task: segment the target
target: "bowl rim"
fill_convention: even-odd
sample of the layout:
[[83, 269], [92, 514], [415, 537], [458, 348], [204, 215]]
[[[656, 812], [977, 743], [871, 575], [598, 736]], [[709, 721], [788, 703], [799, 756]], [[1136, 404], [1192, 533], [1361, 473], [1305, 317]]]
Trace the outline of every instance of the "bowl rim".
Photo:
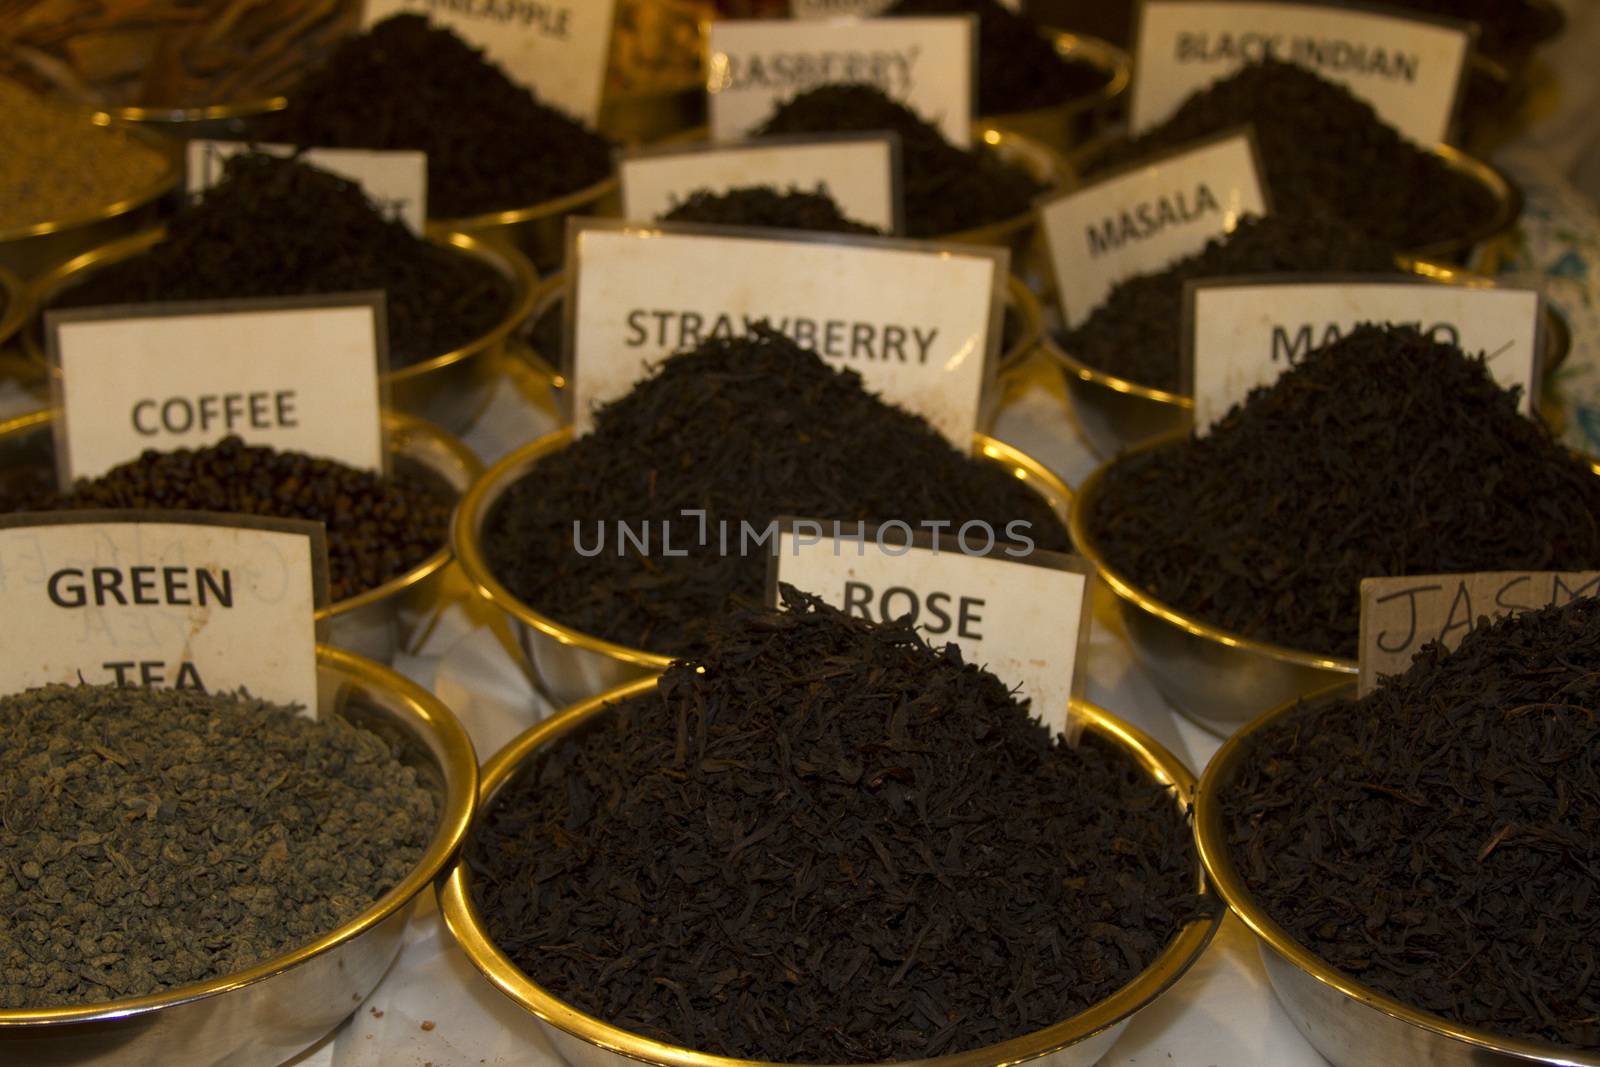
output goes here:
[[87, 105], [96, 117], [115, 122], [149, 124], [157, 128], [176, 129], [184, 124], [237, 119], [252, 118], [282, 110], [288, 105], [288, 98], [284, 93], [263, 96], [253, 96], [226, 103], [194, 105], [133, 105], [99, 104]]
[[[467, 863], [460, 857], [438, 889], [440, 910], [449, 931], [473, 964], [500, 992], [544, 1022], [600, 1048], [644, 1063], [677, 1067], [754, 1067], [763, 1063], [701, 1052], [634, 1034], [582, 1012], [544, 990], [516, 967], [489, 938], [471, 896]], [[895, 1067], [993, 1067], [994, 1063], [1016, 1064], [1044, 1056], [1102, 1032], [1132, 1016], [1173, 986], [1203, 953], [1222, 922], [1223, 908], [1214, 905], [1210, 917], [1197, 917], [1183, 924], [1150, 965], [1108, 997], [1073, 1016], [1042, 1029], [985, 1047], [923, 1060], [897, 1061]], [[654, 689], [660, 676], [652, 674], [569, 706], [506, 743], [484, 766], [480, 784], [479, 811], [483, 811], [532, 753], [604, 713], [610, 705]], [[1179, 809], [1192, 807], [1195, 778], [1178, 758], [1148, 735], [1094, 704], [1073, 698], [1075, 721], [1132, 757], [1151, 778], [1172, 790]], [[1195, 886], [1200, 896], [1216, 904], [1218, 900], [1195, 850]]]
[[31, 315], [31, 305], [27, 297], [27, 289], [20, 277], [0, 266], [0, 347], [4, 346], [22, 327]]
[[1348, 998], [1400, 1021], [1434, 1034], [1486, 1050], [1545, 1062], [1587, 1066], [1600, 1064], [1600, 1055], [1501, 1036], [1458, 1024], [1406, 1004], [1364, 984], [1327, 963], [1297, 941], [1265, 911], [1248, 888], [1229, 850], [1220, 794], [1228, 786], [1260, 731], [1302, 706], [1338, 697], [1354, 697], [1354, 682], [1347, 679], [1274, 706], [1239, 728], [1224, 742], [1205, 767], [1195, 794], [1193, 821], [1197, 849], [1212, 886], [1259, 941], [1303, 973]]
[[408, 706], [440, 753], [434, 761], [445, 781], [438, 822], [425, 853], [407, 876], [349, 922], [305, 945], [229, 975], [173, 988], [164, 992], [72, 1007], [0, 1011], [0, 1034], [18, 1034], [65, 1025], [123, 1020], [219, 996], [275, 977], [352, 940], [393, 916], [429, 887], [452, 862], [466, 836], [475, 809], [479, 771], [471, 738], [450, 709], [437, 697], [395, 671], [370, 660], [324, 644], [317, 645], [318, 674], [385, 690]]
[[178, 186], [184, 171], [183, 149], [169, 138], [139, 127], [119, 124], [105, 116], [84, 110], [81, 114], [86, 126], [110, 133], [121, 133], [148, 150], [155, 152], [163, 162], [161, 173], [147, 184], [109, 203], [62, 217], [0, 228], [0, 245], [89, 226], [135, 211], [168, 194]]
[[1032, 118], [1056, 118], [1069, 119], [1107, 105], [1125, 95], [1132, 81], [1132, 58], [1128, 51], [1102, 38], [1041, 24], [1037, 30], [1054, 48], [1060, 59], [1067, 63], [1092, 67], [1107, 77], [1106, 82], [1091, 93], [1072, 97], [1044, 107], [981, 114], [980, 120], [1000, 124], [1023, 121]]
[[427, 230], [460, 231], [472, 232], [556, 217], [596, 203], [620, 189], [620, 177], [613, 161], [611, 171], [603, 178], [593, 183], [531, 205], [461, 216], [430, 216], [426, 226]]
[[[493, 507], [509, 489], [531, 475], [540, 461], [572, 444], [575, 429], [569, 424], [543, 435], [504, 456], [475, 481], [458, 502], [450, 527], [449, 543], [470, 590], [520, 623], [568, 647], [595, 653], [616, 661], [658, 671], [666, 667], [676, 657], [604, 639], [560, 622], [516, 597], [496, 576], [483, 548], [482, 530]], [[973, 435], [973, 456], [1008, 465], [1044, 498], [1066, 530], [1067, 520], [1063, 513], [1074, 501], [1073, 491], [1044, 464], [1012, 446], [979, 431]]]

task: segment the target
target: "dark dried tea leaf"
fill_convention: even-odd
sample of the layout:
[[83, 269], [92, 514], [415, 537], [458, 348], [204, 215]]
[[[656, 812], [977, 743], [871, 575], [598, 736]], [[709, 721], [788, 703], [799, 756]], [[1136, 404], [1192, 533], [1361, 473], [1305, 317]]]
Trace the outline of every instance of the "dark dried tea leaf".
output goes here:
[[989, 1045], [1059, 1022], [1110, 994], [1148, 966], [1188, 921], [1204, 917], [1189, 827], [1172, 796], [1120, 750], [1091, 733], [1076, 748], [1050, 733], [991, 673], [963, 663], [954, 646], [933, 650], [910, 627], [855, 620], [786, 587], [787, 612], [736, 615], [707, 637], [701, 657], [671, 666], [653, 692], [615, 706], [536, 761], [497, 794], [467, 849], [474, 899], [493, 939], [528, 975], [564, 1001], [627, 1030], [708, 1053], [773, 1062], [869, 1063], [936, 1056]]
[[745, 186], [718, 193], [705, 189], [695, 191], [661, 217], [661, 221], [780, 228], [807, 231], [870, 235], [882, 234], [878, 228], [848, 218], [831, 196], [821, 189], [811, 192], [791, 187], [785, 192], [770, 186]]
[[[988, 521], [999, 539], [1028, 537], [1041, 549], [1065, 549], [1065, 532], [1049, 505], [1008, 471], [956, 450], [928, 422], [865, 391], [857, 372], [836, 368], [781, 334], [759, 326], [750, 336], [714, 340], [665, 360], [631, 392], [597, 411], [594, 430], [544, 460], [499, 499], [485, 522], [483, 549], [492, 572], [517, 598], [570, 627], [636, 648], [675, 654], [697, 649], [712, 621], [738, 604], [757, 604], [764, 594], [768, 548], [754, 540], [781, 516], [875, 522]], [[615, 536], [618, 524], [652, 533], [648, 551]]]
[[83, 686], [48, 686], [0, 699], [0, 1010], [55, 1008], [146, 995], [235, 973], [322, 937], [350, 921], [405, 878], [423, 856], [437, 821], [439, 796], [381, 737], [338, 718], [313, 720], [248, 697], [177, 690]]
[[1435, 643], [1423, 649], [1406, 674], [1386, 679], [1367, 698], [1302, 705], [1253, 735], [1235, 777], [1219, 793], [1233, 859], [1260, 906], [1298, 941], [1344, 973], [1409, 1005], [1500, 1036], [1600, 1051], [1600, 829], [1600, 603], [1586, 599], [1481, 625], [1451, 654]]
[[1519, 392], [1499, 388], [1482, 361], [1409, 328], [1365, 326], [1310, 354], [1272, 385], [1256, 389], [1206, 435], [1122, 458], [1108, 468], [1088, 525], [1109, 565], [1149, 595], [1194, 617], [1237, 634], [1326, 655], [1356, 657], [1359, 622], [1359, 582], [1367, 577], [1507, 570], [1585, 570], [1600, 566], [1600, 478], [1556, 441], [1543, 424], [1518, 414]]

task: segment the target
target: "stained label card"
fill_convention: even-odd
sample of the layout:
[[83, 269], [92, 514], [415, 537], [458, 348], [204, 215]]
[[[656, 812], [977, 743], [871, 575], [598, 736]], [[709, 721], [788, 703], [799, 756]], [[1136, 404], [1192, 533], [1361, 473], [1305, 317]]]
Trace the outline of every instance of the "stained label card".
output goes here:
[[327, 599], [326, 550], [321, 523], [191, 513], [113, 512], [12, 515], [0, 520], [0, 647], [0, 691], [9, 693], [40, 685], [88, 683], [187, 688], [217, 693], [245, 687], [254, 695], [274, 702], [299, 704], [314, 716], [318, 705], [315, 612]]
[[778, 106], [801, 93], [826, 83], [870, 82], [936, 126], [952, 144], [963, 147], [971, 144], [975, 85], [976, 16], [918, 18], [842, 19], [822, 21], [720, 20], [710, 23], [708, 80], [710, 127], [713, 140], [736, 140], [746, 136], [769, 117]]
[[762, 321], [833, 363], [860, 372], [867, 389], [924, 417], [959, 449], [969, 449], [998, 355], [1008, 257], [1004, 249], [864, 237], [847, 239], [782, 231], [673, 226], [646, 227], [592, 220], [572, 222], [573, 242], [568, 254], [568, 413], [579, 434], [589, 431], [595, 406], [625, 395], [660, 359], [713, 338], [740, 336]]
[[1089, 631], [1090, 565], [1079, 557], [1035, 549], [1030, 539], [1016, 544], [1005, 544], [1006, 532], [975, 520], [936, 538], [916, 534], [907, 523], [864, 524], [790, 518], [780, 529], [769, 568], [769, 602], [777, 605], [779, 582], [810, 593], [848, 614], [879, 623], [909, 617], [933, 646], [955, 642], [967, 662], [983, 666], [1030, 701], [1032, 712], [1058, 733], [1068, 729], [1071, 698], [1083, 690], [1080, 670]]
[[48, 312], [45, 324], [51, 359], [60, 371], [57, 389], [62, 415], [56, 422], [58, 467], [64, 485], [97, 475], [148, 450], [204, 446], [234, 433], [250, 443], [306, 452], [370, 471], [385, 470], [380, 374], [388, 367], [383, 293], [363, 294], [127, 306]]
[[1248, 130], [1240, 130], [1145, 162], [1043, 203], [1040, 213], [1064, 318], [1069, 327], [1077, 327], [1104, 301], [1116, 285], [1132, 277], [1160, 271], [1177, 260], [1201, 250], [1209, 240], [1231, 233], [1244, 215], [1265, 215], [1269, 207], [1253, 138]]
[[1563, 605], [1577, 598], [1600, 596], [1600, 571], [1572, 572], [1512, 572], [1369, 578], [1360, 582], [1359, 690], [1362, 696], [1375, 689], [1381, 676], [1404, 673], [1423, 646], [1435, 640], [1453, 651], [1481, 617], [1498, 618], [1531, 610]]
[[783, 193], [791, 189], [826, 193], [848, 218], [894, 234], [900, 230], [899, 189], [900, 161], [897, 135], [867, 135], [804, 139], [774, 138], [741, 143], [659, 147], [630, 151], [622, 157], [619, 167], [625, 218], [642, 222], [657, 220], [700, 189], [719, 194], [737, 188], [768, 185]]
[[540, 100], [592, 125], [598, 118], [611, 37], [616, 0], [541, 0], [532, 3], [509, 0], [365, 0], [363, 24], [366, 28], [395, 14], [423, 13], [434, 23], [448, 28], [485, 53], [486, 58], [502, 69], [511, 79], [534, 90]]
[[1217, 279], [1187, 284], [1186, 310], [1188, 316], [1185, 390], [1195, 396], [1194, 425], [1200, 436], [1255, 387], [1272, 383], [1291, 364], [1313, 350], [1334, 342], [1360, 323], [1412, 325], [1438, 341], [1456, 345], [1471, 356], [1483, 351], [1494, 380], [1504, 387], [1522, 386], [1521, 412], [1530, 415], [1536, 409], [1542, 339], [1540, 296], [1531, 290], [1433, 283], [1420, 278], [1410, 281], [1348, 279], [1305, 282], [1299, 276]]
[[[310, 165], [357, 183], [385, 216], [399, 218], [413, 233], [422, 234], [427, 216], [427, 155], [420, 151], [385, 151], [354, 149], [309, 148], [300, 153], [300, 158]], [[292, 145], [258, 144], [230, 141], [198, 140], [187, 143], [187, 191], [192, 196], [207, 190], [221, 180], [226, 161], [234, 155], [251, 151], [282, 157], [294, 155], [298, 150]]]
[[1383, 120], [1417, 144], [1432, 145], [1448, 140], [1474, 38], [1468, 23], [1408, 17], [1381, 10], [1290, 0], [1144, 0], [1138, 13], [1129, 124], [1136, 135], [1164, 122], [1191, 95], [1249, 63], [1268, 57], [1300, 64], [1368, 101]]
[[[790, 0], [791, 17], [798, 19], [810, 19], [849, 16], [873, 16], [883, 13], [893, 6], [895, 0]], [[1016, 12], [1021, 11], [1021, 0], [998, 0], [1002, 6]]]

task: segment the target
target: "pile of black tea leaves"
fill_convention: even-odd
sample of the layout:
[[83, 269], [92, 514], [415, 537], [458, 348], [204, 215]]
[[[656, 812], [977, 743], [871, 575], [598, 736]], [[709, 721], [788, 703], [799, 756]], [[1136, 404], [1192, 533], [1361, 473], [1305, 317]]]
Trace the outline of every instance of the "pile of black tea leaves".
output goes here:
[[443, 801], [438, 785], [409, 766], [393, 743], [338, 716], [314, 718], [245, 695], [144, 687], [54, 685], [0, 697], [0, 791], [6, 816], [0, 828], [0, 1010], [65, 1008], [145, 995], [231, 975], [315, 941], [354, 919], [407, 877], [426, 852]]
[[[543, 460], [496, 502], [483, 525], [483, 551], [492, 573], [523, 603], [569, 627], [635, 648], [676, 655], [699, 649], [713, 620], [731, 610], [763, 602], [769, 547], [756, 538], [781, 516], [864, 522], [986, 521], [999, 541], [1065, 551], [1066, 532], [1049, 504], [1006, 469], [957, 450], [925, 420], [866, 391], [856, 371], [836, 367], [774, 330], [758, 325], [750, 335], [713, 339], [664, 360], [629, 393], [596, 410], [594, 429]], [[652, 547], [645, 550], [620, 536], [620, 528], [651, 531]]]
[[1389, 273], [1399, 271], [1393, 247], [1316, 210], [1304, 215], [1275, 214], [1244, 217], [1232, 233], [1212, 239], [1203, 249], [1153, 273], [1135, 276], [1118, 283], [1080, 325], [1059, 335], [1065, 351], [1082, 362], [1114, 376], [1152, 388], [1175, 393], [1181, 389], [1185, 283], [1192, 280], [1278, 273]]
[[54, 307], [81, 307], [150, 302], [258, 298], [380, 290], [385, 293], [391, 366], [405, 366], [457, 350], [489, 332], [506, 313], [512, 294], [496, 269], [457, 250], [429, 243], [374, 206], [357, 184], [295, 159], [244, 152], [227, 160], [221, 181], [167, 220], [165, 237], [143, 254], [97, 268], [55, 298]]
[[1073, 62], [1059, 54], [1036, 21], [993, 0], [898, 0], [884, 15], [920, 17], [972, 14], [977, 15], [977, 94], [979, 115], [991, 115], [1052, 107], [1097, 93], [1109, 82], [1108, 72], [1084, 62]]
[[492, 940], [534, 981], [573, 1006], [628, 1031], [710, 1054], [778, 1063], [873, 1063], [938, 1056], [988, 1046], [1060, 1022], [1108, 996], [1150, 965], [1188, 922], [1211, 917], [1196, 889], [1196, 858], [1187, 821], [1170, 790], [1153, 780], [1128, 753], [1090, 731], [1075, 745], [1052, 733], [992, 674], [963, 660], [954, 645], [933, 649], [907, 624], [869, 624], [784, 586], [785, 611], [731, 615], [710, 635], [700, 656], [672, 664], [652, 691], [614, 705], [539, 754], [495, 795], [467, 847], [471, 892]]
[[1423, 648], [1406, 673], [1387, 678], [1367, 697], [1305, 702], [1256, 731], [1219, 795], [1230, 855], [1256, 903], [1295, 940], [1342, 973], [1411, 1007], [1498, 1036], [1590, 1051], [1600, 1050], [1600, 913], [1595, 905], [1600, 812], [1600, 602], [1586, 598], [1478, 625], [1452, 653], [1435, 643]]
[[1033, 198], [1044, 189], [1027, 171], [1003, 161], [987, 144], [963, 150], [947, 141], [939, 129], [870, 84], [827, 84], [799, 94], [780, 105], [752, 136], [892, 131], [900, 136], [905, 220], [909, 237], [944, 235], [993, 224], [1031, 211]]
[[0, 512], [38, 512], [101, 509], [190, 510], [309, 520], [325, 524], [332, 600], [338, 601], [368, 591], [419, 566], [446, 543], [452, 503], [441, 491], [400, 471], [388, 478], [325, 458], [246, 443], [232, 435], [212, 445], [163, 452], [151, 450], [94, 478], [82, 479], [67, 493], [51, 489], [0, 499]]
[[825, 189], [810, 191], [792, 187], [782, 191], [770, 185], [733, 187], [722, 192], [700, 189], [692, 192], [661, 217], [660, 221], [775, 228], [860, 235], [880, 235], [879, 228], [849, 219]]
[[1159, 602], [1234, 634], [1324, 655], [1356, 657], [1359, 624], [1359, 582], [1368, 577], [1511, 570], [1585, 570], [1600, 567], [1600, 477], [1559, 443], [1544, 424], [1519, 413], [1520, 389], [1506, 390], [1493, 381], [1483, 358], [1422, 335], [1415, 327], [1364, 325], [1304, 357], [1271, 385], [1256, 388], [1207, 433], [1121, 457], [1109, 466], [1087, 517], [1088, 530], [1109, 568]]
[[1451, 168], [1439, 157], [1409, 141], [1381, 120], [1371, 106], [1345, 89], [1296, 64], [1267, 59], [1248, 65], [1190, 96], [1169, 119], [1143, 135], [1117, 143], [1092, 162], [1096, 172], [1193, 143], [1247, 123], [1253, 127], [1274, 210], [1296, 216], [1320, 209], [1404, 250], [1466, 236], [1493, 216], [1496, 205], [1492, 194], [1478, 182]]

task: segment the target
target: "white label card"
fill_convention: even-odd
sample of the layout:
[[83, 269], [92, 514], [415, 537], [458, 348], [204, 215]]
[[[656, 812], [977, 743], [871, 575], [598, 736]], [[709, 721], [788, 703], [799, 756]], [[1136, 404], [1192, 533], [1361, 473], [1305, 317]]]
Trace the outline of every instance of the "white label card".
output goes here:
[[[511, 79], [534, 90], [540, 100], [593, 126], [599, 115], [616, 0], [538, 0], [524, 3], [513, 0], [364, 0], [364, 28], [396, 14], [423, 13], [434, 23], [448, 28], [479, 49]], [[463, 107], [471, 107], [471, 101], [461, 101]]]
[[1291, 0], [1144, 0], [1138, 15], [1129, 126], [1136, 135], [1164, 122], [1192, 94], [1228, 76], [1246, 64], [1269, 56], [1305, 66], [1370, 103], [1383, 120], [1417, 144], [1430, 146], [1448, 139], [1465, 67], [1474, 44], [1468, 23], [1420, 19], [1339, 5]]
[[1380, 676], [1404, 673], [1423, 646], [1435, 640], [1453, 651], [1482, 616], [1495, 618], [1568, 603], [1577, 598], [1600, 596], [1600, 571], [1579, 572], [1485, 572], [1462, 574], [1369, 578], [1360, 582], [1359, 693], [1365, 695], [1377, 687]]
[[326, 553], [321, 524], [184, 513], [149, 519], [153, 513], [85, 512], [8, 516], [0, 525], [0, 640], [7, 653], [0, 661], [0, 691], [13, 692], [50, 683], [144, 685], [221, 692], [245, 687], [257, 698], [300, 705], [314, 718], [318, 703], [314, 610], [326, 599]]
[[[893, 6], [896, 0], [790, 0], [791, 16], [796, 19], [813, 19], [846, 16], [872, 16], [879, 15]], [[1021, 0], [998, 0], [1002, 6], [1014, 12], [1021, 12]]]
[[1492, 376], [1502, 387], [1522, 386], [1521, 412], [1532, 414], [1538, 397], [1541, 305], [1537, 291], [1413, 281], [1278, 281], [1267, 279], [1218, 279], [1189, 284], [1190, 352], [1186, 361], [1194, 403], [1194, 431], [1202, 436], [1254, 387], [1270, 384], [1298, 358], [1337, 340], [1360, 323], [1412, 325], [1438, 341], [1456, 345], [1468, 354], [1485, 353]]
[[711, 138], [721, 141], [741, 139], [771, 116], [778, 106], [801, 93], [826, 83], [869, 82], [940, 128], [947, 140], [962, 148], [971, 144], [975, 85], [976, 16], [842, 20], [813, 22], [774, 20], [720, 20], [710, 23], [708, 83]]
[[827, 193], [847, 218], [893, 233], [900, 231], [898, 136], [870, 136], [796, 140], [775, 138], [742, 143], [634, 150], [623, 155], [619, 167], [625, 218], [642, 222], [657, 220], [697, 190], [720, 194], [741, 187], [770, 186], [783, 193], [792, 189]]
[[1031, 710], [1056, 733], [1068, 730], [1071, 697], [1081, 692], [1078, 667], [1089, 632], [1089, 564], [1075, 556], [996, 544], [1004, 530], [987, 531], [983, 522], [969, 522], [956, 535], [914, 539], [905, 522], [876, 526], [792, 518], [780, 529], [769, 570], [769, 596], [776, 607], [779, 582], [810, 593], [850, 615], [879, 623], [909, 617], [931, 644], [956, 643], [967, 662], [983, 666], [1031, 702]]
[[1042, 223], [1066, 325], [1077, 328], [1107, 297], [1116, 285], [1130, 278], [1162, 270], [1179, 259], [1200, 251], [1211, 239], [1231, 233], [1244, 215], [1266, 215], [1269, 207], [1251, 134], [1240, 131], [1155, 159], [1056, 198], [1041, 206]]
[[380, 375], [387, 367], [383, 294], [364, 294], [109, 307], [47, 313], [46, 328], [52, 362], [60, 368], [57, 455], [64, 486], [97, 475], [148, 450], [206, 446], [234, 433], [249, 443], [305, 452], [373, 472], [385, 470]]
[[940, 246], [891, 238], [823, 239], [770, 230], [714, 231], [699, 227], [640, 228], [587, 220], [573, 224], [576, 235], [569, 255], [568, 410], [579, 435], [591, 428], [594, 407], [624, 395], [662, 358], [713, 338], [739, 336], [761, 320], [832, 362], [860, 373], [867, 389], [922, 416], [963, 452], [970, 447], [997, 359], [1008, 257], [1004, 249], [976, 246]]
[[[310, 148], [301, 153], [301, 159], [307, 164], [357, 183], [385, 216], [399, 218], [413, 233], [422, 234], [427, 218], [427, 155], [420, 151], [382, 151], [355, 149]], [[295, 146], [227, 141], [195, 140], [187, 144], [187, 191], [192, 196], [207, 190], [221, 180], [226, 160], [237, 154], [253, 151], [280, 157], [295, 155]]]

